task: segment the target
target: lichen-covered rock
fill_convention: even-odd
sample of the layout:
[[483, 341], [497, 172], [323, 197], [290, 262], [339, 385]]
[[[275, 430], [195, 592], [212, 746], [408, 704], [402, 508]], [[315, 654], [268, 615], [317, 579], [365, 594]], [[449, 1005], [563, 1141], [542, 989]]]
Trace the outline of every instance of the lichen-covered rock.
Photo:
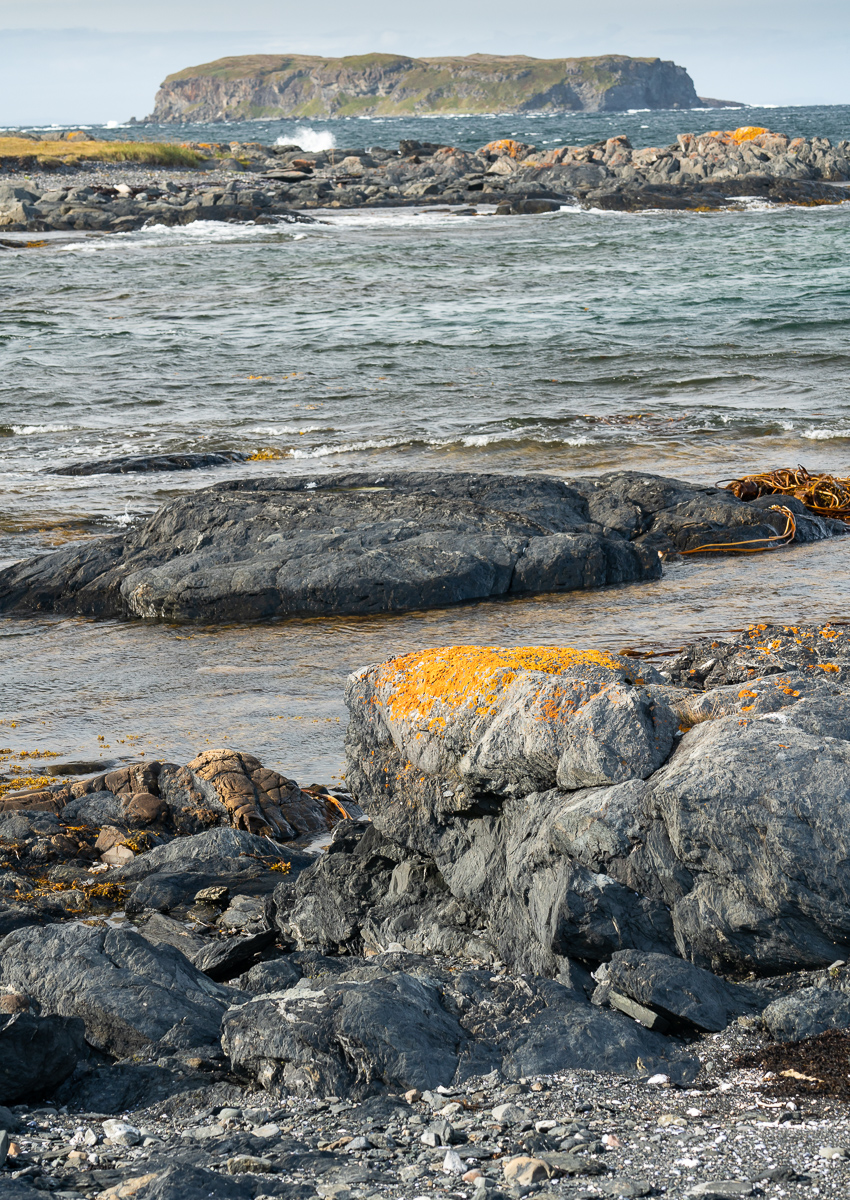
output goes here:
[[[701, 966], [778, 972], [832, 962], [850, 940], [850, 888], [844, 868], [850, 810], [850, 691], [841, 684], [841, 647], [828, 631], [796, 630], [782, 642], [799, 673], [752, 678], [707, 692], [672, 686], [636, 663], [554, 649], [505, 651], [470, 648], [420, 652], [363, 671], [349, 680], [348, 782], [387, 843], [386, 860], [429, 863], [458, 907], [452, 922], [446, 897], [427, 900], [425, 924], [457, 952], [481, 939], [517, 968], [556, 974], [564, 956], [600, 962], [619, 949], [678, 953]], [[356, 913], [327, 874], [320, 888], [294, 903], [303, 940], [333, 941], [329, 900], [318, 900], [328, 888], [357, 937], [385, 941], [394, 927], [404, 931], [404, 902], [385, 889], [371, 909], [376, 925]], [[813, 640], [818, 652], [805, 658]]]

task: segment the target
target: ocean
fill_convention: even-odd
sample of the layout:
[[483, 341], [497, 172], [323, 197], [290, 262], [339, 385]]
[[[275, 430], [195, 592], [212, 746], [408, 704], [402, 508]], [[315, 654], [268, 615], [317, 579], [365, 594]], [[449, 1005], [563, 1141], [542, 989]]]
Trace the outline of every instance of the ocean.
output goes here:
[[[628, 467], [707, 482], [788, 464], [850, 475], [850, 206], [775, 209], [753, 201], [741, 212], [620, 214], [571, 209], [534, 217], [463, 216], [420, 208], [319, 212], [314, 226], [195, 225], [52, 243], [27, 253], [0, 255], [2, 314], [0, 562], [125, 528], [177, 493], [227, 477], [391, 467], [555, 473], [566, 478]], [[451, 643], [588, 645], [663, 654], [699, 635], [727, 633], [753, 620], [818, 621], [847, 619], [850, 539], [766, 554], [668, 564], [659, 583], [380, 617], [295, 620], [273, 625], [203, 628], [52, 617], [0, 618], [0, 744], [16, 752], [47, 748], [67, 760], [116, 761], [144, 754], [180, 762], [213, 745], [237, 746], [303, 783], [339, 781], [345, 720], [341, 689], [349, 670], [417, 647]], [[392, 145], [402, 136], [474, 147], [499, 135], [541, 144], [591, 141], [625, 131], [636, 145], [669, 142], [676, 132], [751, 123], [795, 133], [850, 137], [850, 108], [326, 122], [96, 130], [98, 134], [206, 140], [294, 140], [298, 127], [341, 147]], [[46, 473], [61, 464], [119, 454], [237, 448], [262, 460], [213, 471], [67, 478]]]

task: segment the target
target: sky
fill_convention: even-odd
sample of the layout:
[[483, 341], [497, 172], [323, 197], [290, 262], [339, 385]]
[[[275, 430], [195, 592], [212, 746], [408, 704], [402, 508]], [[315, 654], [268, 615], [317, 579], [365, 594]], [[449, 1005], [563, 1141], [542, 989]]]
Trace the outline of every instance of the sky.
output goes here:
[[0, 77], [0, 125], [98, 123], [144, 116], [152, 110], [157, 87], [168, 73], [228, 55], [295, 52], [326, 55], [358, 54], [378, 50], [417, 56], [482, 52], [550, 57], [615, 53], [671, 59], [688, 69], [701, 95], [762, 105], [850, 104], [850, 3], [846, 0], [823, 0], [803, 6], [796, 0], [718, 0], [703, 5], [674, 0], [597, 0], [592, 5], [571, 0], [539, 0], [527, 8], [510, 0], [459, 5], [456, 0], [430, 0], [422, 5], [381, 0], [325, 0], [319, 9], [273, 0], [145, 0], [0, 0], [0, 43], [3, 65]]

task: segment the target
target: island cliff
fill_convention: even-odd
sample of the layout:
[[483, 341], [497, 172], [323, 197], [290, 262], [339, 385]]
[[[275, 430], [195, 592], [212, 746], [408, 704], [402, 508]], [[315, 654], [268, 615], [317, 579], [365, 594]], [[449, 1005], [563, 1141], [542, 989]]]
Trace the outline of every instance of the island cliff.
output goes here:
[[162, 83], [149, 121], [171, 123], [278, 117], [316, 117], [409, 114], [545, 111], [620, 111], [632, 108], [689, 108], [701, 105], [688, 71], [672, 62], [619, 55], [546, 60], [527, 57], [485, 55], [416, 59], [398, 55], [377, 54], [327, 59], [303, 55], [254, 55], [224, 58], [172, 74]]

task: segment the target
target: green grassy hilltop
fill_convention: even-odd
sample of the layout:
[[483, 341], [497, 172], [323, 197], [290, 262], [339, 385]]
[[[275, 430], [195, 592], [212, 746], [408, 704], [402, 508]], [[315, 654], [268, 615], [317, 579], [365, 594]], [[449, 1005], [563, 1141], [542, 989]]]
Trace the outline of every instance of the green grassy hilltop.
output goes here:
[[374, 53], [340, 58], [324, 58], [302, 55], [252, 55], [224, 58], [172, 74], [161, 85], [150, 121], [171, 122], [280, 117], [317, 117], [408, 114], [414, 115], [536, 111], [620, 111], [630, 108], [690, 108], [701, 103], [686, 69], [666, 60], [610, 55], [583, 58], [537, 59], [524, 56], [475, 55], [418, 59], [392, 54]]

